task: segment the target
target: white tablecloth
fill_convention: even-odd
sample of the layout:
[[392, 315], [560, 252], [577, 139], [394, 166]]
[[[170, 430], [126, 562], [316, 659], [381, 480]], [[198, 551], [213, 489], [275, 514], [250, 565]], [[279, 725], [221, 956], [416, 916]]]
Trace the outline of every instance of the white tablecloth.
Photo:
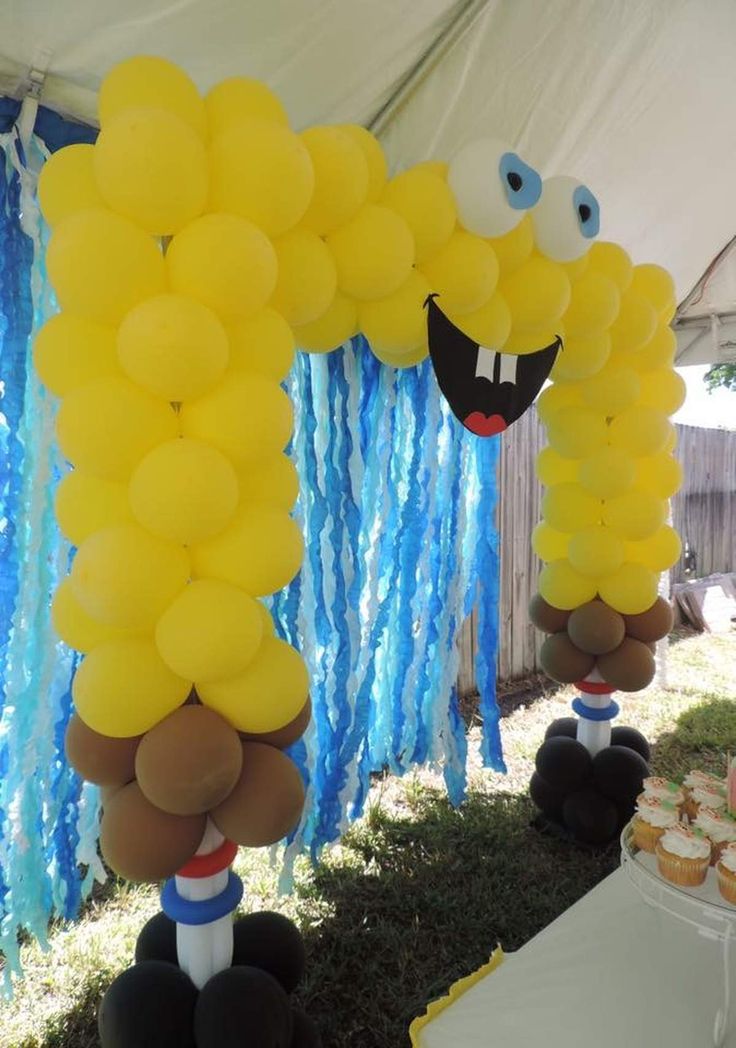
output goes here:
[[[622, 872], [618, 870], [514, 954], [508, 954], [499, 969], [483, 978], [424, 1027], [418, 1035], [419, 1048], [640, 1048], [705, 1048], [712, 1044], [713, 1021], [722, 998], [722, 944], [702, 937], [697, 930], [646, 904]], [[736, 1045], [735, 1022], [731, 1020], [726, 1045]]]

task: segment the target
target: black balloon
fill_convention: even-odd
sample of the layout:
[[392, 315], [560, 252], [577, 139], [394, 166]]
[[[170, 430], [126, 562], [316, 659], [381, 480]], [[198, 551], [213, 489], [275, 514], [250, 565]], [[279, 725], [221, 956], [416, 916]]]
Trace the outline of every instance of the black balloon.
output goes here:
[[160, 912], [146, 922], [138, 936], [135, 951], [135, 962], [139, 963], [150, 960], [164, 961], [176, 965], [178, 964], [176, 941], [176, 924], [164, 912]]
[[567, 791], [556, 789], [549, 785], [538, 773], [534, 772], [530, 781], [530, 795], [533, 802], [547, 817], [555, 821], [561, 821], [564, 801], [567, 795]]
[[647, 761], [650, 759], [651, 751], [649, 743], [642, 733], [630, 726], [623, 725], [613, 727], [611, 733], [611, 745], [624, 746], [636, 751]]
[[535, 762], [537, 772], [553, 788], [564, 791], [570, 791], [583, 785], [591, 773], [591, 758], [586, 748], [577, 740], [564, 736], [554, 736], [546, 740], [537, 752]]
[[595, 784], [603, 795], [616, 802], [625, 802], [633, 800], [641, 792], [643, 780], [649, 773], [647, 762], [638, 752], [625, 746], [613, 745], [600, 751], [593, 760], [593, 772]]
[[309, 1016], [302, 1010], [298, 1008], [292, 1009], [293, 1021], [293, 1031], [291, 1044], [290, 1048], [321, 1048], [322, 1041], [316, 1026]]
[[575, 739], [577, 732], [578, 718], [570, 716], [556, 719], [550, 724], [545, 733], [545, 740], [557, 736], [565, 736]]
[[101, 1048], [196, 1048], [193, 1030], [197, 990], [187, 975], [176, 966], [159, 961], [149, 960], [133, 966], [116, 978], [103, 997], [99, 1011], [98, 1024]]
[[614, 803], [592, 788], [585, 788], [570, 794], [563, 805], [563, 815], [564, 823], [578, 841], [593, 844], [604, 844], [612, 840], [618, 830], [618, 811]]
[[208, 981], [201, 991], [195, 1008], [194, 1025], [196, 1048], [291, 1048], [293, 1019], [288, 997], [279, 983], [265, 971], [253, 967], [237, 966], [222, 971]]
[[305, 967], [305, 949], [301, 934], [294, 923], [279, 913], [264, 911], [250, 914], [238, 919], [234, 926], [234, 940], [233, 965], [254, 967], [267, 972], [276, 979], [287, 993], [291, 993], [300, 981]]

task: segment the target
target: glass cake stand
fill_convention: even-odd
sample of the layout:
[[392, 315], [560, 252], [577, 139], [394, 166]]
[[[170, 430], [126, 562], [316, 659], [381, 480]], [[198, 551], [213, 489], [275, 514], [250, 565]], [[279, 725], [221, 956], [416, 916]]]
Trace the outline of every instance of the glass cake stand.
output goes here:
[[621, 834], [621, 864], [629, 879], [646, 903], [695, 928], [700, 935], [721, 943], [723, 970], [723, 1003], [716, 1013], [713, 1030], [713, 1043], [718, 1048], [724, 1043], [728, 1024], [731, 1002], [730, 949], [731, 940], [736, 939], [736, 907], [730, 905], [720, 895], [715, 868], [709, 869], [705, 883], [698, 887], [681, 887], [666, 881], [658, 872], [656, 856], [639, 849], [634, 842], [632, 826], [628, 824]]

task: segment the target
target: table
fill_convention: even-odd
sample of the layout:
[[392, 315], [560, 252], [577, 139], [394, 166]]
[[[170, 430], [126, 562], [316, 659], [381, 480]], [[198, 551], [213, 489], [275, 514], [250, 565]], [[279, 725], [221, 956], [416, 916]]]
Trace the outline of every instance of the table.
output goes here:
[[[697, 930], [646, 904], [623, 872], [619, 869], [520, 949], [437, 1014], [413, 1036], [417, 1048], [638, 1048], [708, 1048], [712, 1043], [713, 1018], [721, 1003], [723, 989], [721, 945], [701, 936]], [[725, 1045], [736, 1046], [736, 1031], [732, 1020], [726, 1032]]]

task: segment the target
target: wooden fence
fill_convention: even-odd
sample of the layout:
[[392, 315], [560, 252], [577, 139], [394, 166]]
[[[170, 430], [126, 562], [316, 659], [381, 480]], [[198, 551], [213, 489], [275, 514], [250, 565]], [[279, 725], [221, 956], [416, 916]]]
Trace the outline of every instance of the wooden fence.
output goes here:
[[[500, 463], [498, 515], [501, 583], [500, 588], [498, 678], [506, 681], [535, 671], [542, 635], [532, 627], [527, 614], [528, 601], [535, 591], [541, 564], [531, 549], [531, 533], [540, 516], [541, 489], [534, 472], [535, 457], [546, 442], [543, 427], [532, 407], [503, 437]], [[696, 576], [736, 570], [736, 432], [677, 425], [677, 455], [685, 469], [685, 483], [672, 502], [673, 524], [697, 558]], [[476, 691], [474, 667], [477, 638], [475, 613], [467, 620], [461, 637], [459, 689], [463, 695]], [[672, 582], [687, 578], [683, 558], [671, 571]]]

